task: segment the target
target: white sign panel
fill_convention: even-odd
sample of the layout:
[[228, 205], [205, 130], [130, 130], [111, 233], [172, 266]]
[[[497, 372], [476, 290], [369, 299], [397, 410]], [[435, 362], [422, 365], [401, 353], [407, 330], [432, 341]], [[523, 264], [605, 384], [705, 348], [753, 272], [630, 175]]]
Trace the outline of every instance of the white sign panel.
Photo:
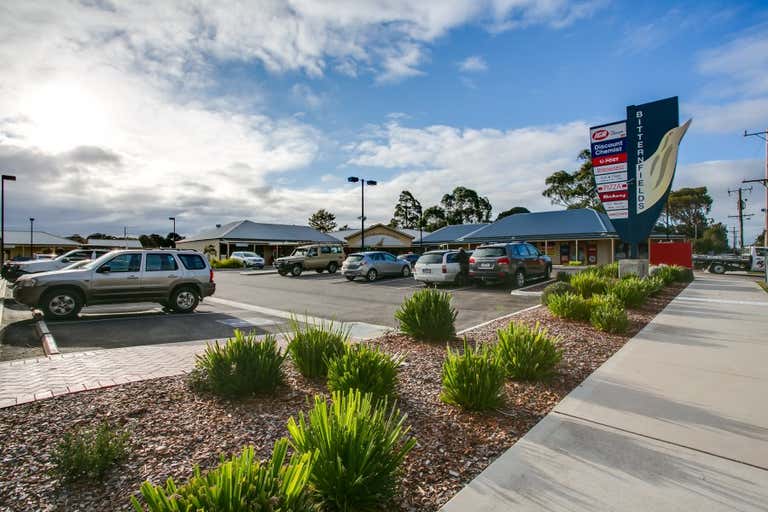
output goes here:
[[596, 175], [595, 178], [596, 184], [601, 184], [619, 182], [626, 182], [628, 178], [627, 177], [627, 172], [619, 172], [610, 174]]
[[617, 201], [603, 202], [603, 205], [606, 211], [617, 210], [623, 210], [628, 209], [628, 200], [621, 200]]
[[625, 210], [609, 210], [608, 209], [607, 214], [610, 219], [627, 219], [628, 217], [628, 209], [623, 209]]
[[591, 142], [594, 143], [612, 140], [626, 137], [627, 133], [626, 122], [620, 122], [614, 124], [591, 128], [590, 133]]
[[618, 182], [616, 183], [612, 183], [602, 184], [597, 186], [597, 192], [600, 193], [622, 191], [628, 190], [628, 182]]
[[627, 172], [627, 162], [621, 163], [601, 166], [592, 168], [595, 175], [616, 172]]

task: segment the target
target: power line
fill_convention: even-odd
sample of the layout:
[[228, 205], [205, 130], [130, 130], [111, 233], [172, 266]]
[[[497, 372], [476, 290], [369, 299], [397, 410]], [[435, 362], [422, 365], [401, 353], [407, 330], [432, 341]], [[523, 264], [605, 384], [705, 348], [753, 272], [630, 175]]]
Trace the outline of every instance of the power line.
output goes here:
[[[739, 246], [742, 250], [744, 246], [743, 223], [745, 217], [749, 218], [753, 216], [753, 214], [745, 214], [744, 209], [746, 205], [746, 201], [743, 197], [743, 191], [752, 192], [752, 186], [748, 187], [740, 187], [734, 190], [728, 190], [729, 197], [733, 193], [737, 193], [738, 197], [737, 204], [737, 208], [738, 214], [734, 216], [728, 216], [731, 218], [738, 218], [739, 238], [740, 244]], [[734, 248], [735, 246], [735, 234], [734, 236]]]

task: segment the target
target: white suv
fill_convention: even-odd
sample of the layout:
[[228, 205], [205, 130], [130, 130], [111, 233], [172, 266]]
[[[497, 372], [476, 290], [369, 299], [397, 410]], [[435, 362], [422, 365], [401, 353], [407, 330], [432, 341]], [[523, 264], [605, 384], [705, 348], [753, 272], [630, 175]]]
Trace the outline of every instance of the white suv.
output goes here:
[[232, 253], [230, 257], [231, 259], [235, 259], [241, 261], [245, 267], [254, 267], [258, 269], [263, 269], [265, 262], [264, 258], [253, 252], [245, 251], [238, 251]]

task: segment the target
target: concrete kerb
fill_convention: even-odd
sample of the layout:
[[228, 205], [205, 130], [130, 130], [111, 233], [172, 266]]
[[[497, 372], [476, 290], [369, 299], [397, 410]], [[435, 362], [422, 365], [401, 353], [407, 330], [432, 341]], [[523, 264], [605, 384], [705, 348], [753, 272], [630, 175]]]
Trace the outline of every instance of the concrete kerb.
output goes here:
[[36, 311], [34, 314], [35, 322], [35, 330], [46, 356], [56, 355], [60, 353], [59, 351], [54, 337], [48, 328], [43, 318], [42, 314]]

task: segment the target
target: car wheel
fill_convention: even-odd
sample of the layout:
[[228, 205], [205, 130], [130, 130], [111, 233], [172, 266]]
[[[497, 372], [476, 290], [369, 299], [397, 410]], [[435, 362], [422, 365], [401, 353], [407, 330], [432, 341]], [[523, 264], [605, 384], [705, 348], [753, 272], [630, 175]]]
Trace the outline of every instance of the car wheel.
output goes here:
[[526, 285], [525, 284], [525, 276], [524, 272], [520, 271], [517, 271], [514, 277], [514, 284], [516, 288], [521, 288]]
[[355, 277], [356, 276], [345, 276], [345, 278], [349, 281], [354, 281]]
[[286, 276], [287, 275], [287, 271], [283, 270], [278, 270], [278, 274], [282, 276]]
[[404, 278], [410, 277], [411, 274], [410, 267], [407, 265], [403, 267], [401, 274]]
[[298, 265], [294, 265], [291, 269], [291, 274], [295, 277], [297, 277], [301, 275], [303, 270], [301, 265], [296, 264]]
[[374, 269], [372, 269], [368, 271], [366, 275], [366, 279], [370, 282], [372, 282], [376, 280], [378, 275], [377, 271]]
[[314, 270], [319, 274], [323, 272], [324, 269], [318, 269]]
[[724, 265], [722, 264], [717, 263], [710, 266], [710, 272], [717, 274], [724, 274], [726, 270]]
[[189, 313], [195, 310], [199, 303], [199, 298], [197, 293], [191, 288], [185, 286], [174, 291], [171, 297], [170, 306], [176, 313]]
[[64, 320], [76, 317], [82, 307], [82, 300], [79, 294], [70, 290], [53, 290], [45, 295], [43, 299], [42, 307], [45, 317], [50, 320]]
[[327, 271], [331, 274], [335, 273], [338, 269], [338, 264], [335, 262], [331, 262], [328, 266]]

